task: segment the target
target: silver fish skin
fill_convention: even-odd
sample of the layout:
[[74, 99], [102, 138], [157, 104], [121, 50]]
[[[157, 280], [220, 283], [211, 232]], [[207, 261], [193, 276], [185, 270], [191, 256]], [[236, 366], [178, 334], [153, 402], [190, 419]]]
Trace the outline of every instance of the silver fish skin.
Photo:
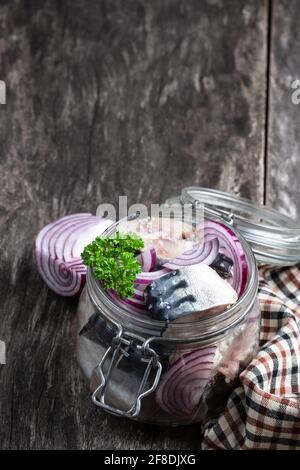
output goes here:
[[222, 279], [220, 275], [209, 266], [202, 264], [197, 264], [173, 271], [155, 281], [145, 289], [145, 298], [147, 307], [153, 319], [164, 321], [191, 321], [196, 320], [206, 312], [206, 313], [213, 309], [217, 314], [236, 302], [238, 298], [236, 291], [230, 285], [226, 280]]

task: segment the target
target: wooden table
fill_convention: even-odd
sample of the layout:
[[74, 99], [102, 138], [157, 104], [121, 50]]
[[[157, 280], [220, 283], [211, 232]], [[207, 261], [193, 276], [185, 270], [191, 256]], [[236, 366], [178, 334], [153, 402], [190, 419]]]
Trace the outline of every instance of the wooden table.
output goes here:
[[12, 0], [0, 2], [0, 77], [7, 85], [6, 105], [0, 105], [0, 146], [1, 184], [0, 188], [1, 246], [0, 287], [1, 309], [0, 336], [7, 343], [7, 364], [0, 367], [0, 448], [85, 449], [195, 449], [200, 447], [200, 425], [174, 429], [161, 429], [111, 417], [93, 406], [77, 365], [74, 350], [76, 322], [76, 301], [58, 297], [47, 288], [38, 275], [32, 254], [33, 238], [45, 224], [63, 215], [83, 211], [94, 212], [100, 202], [116, 203], [119, 195], [128, 195], [128, 202], [159, 203], [189, 185], [200, 185], [224, 190], [272, 205], [295, 217], [300, 209], [299, 161], [300, 143], [299, 139], [300, 107], [292, 103], [292, 82], [300, 77], [300, 3], [296, 0], [212, 0], [122, 1], [80, 0], [22, 2]]

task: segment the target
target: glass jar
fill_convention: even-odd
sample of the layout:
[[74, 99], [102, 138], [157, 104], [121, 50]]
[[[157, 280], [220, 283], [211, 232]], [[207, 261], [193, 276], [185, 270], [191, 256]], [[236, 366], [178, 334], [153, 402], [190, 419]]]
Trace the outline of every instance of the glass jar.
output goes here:
[[[215, 220], [230, 228], [242, 245], [248, 269], [248, 277], [244, 291], [235, 304], [217, 315], [207, 314], [196, 322], [175, 323], [165, 332], [165, 323], [132, 312], [116, 303], [94, 278], [91, 271], [87, 271], [87, 282], [81, 296], [78, 309], [79, 334], [77, 338], [77, 356], [92, 393], [92, 401], [98, 406], [113, 414], [159, 425], [179, 425], [211, 419], [222, 411], [232, 390], [238, 385], [239, 374], [257, 353], [259, 339], [260, 315], [257, 297], [258, 285], [258, 275], [257, 262], [280, 265], [292, 265], [300, 259], [300, 231], [295, 222], [274, 210], [256, 206], [249, 201], [215, 190], [191, 187], [183, 190], [180, 196], [167, 200], [166, 205], [170, 207], [190, 203], [194, 205], [203, 204], [205, 219]], [[110, 236], [118, 229], [118, 222], [109, 227], [103, 235]]]
[[[245, 290], [236, 303], [217, 316], [211, 312], [196, 322], [188, 322], [173, 324], [167, 336], [163, 335], [165, 323], [141, 315], [137, 315], [116, 304], [93, 276], [90, 269], [87, 273], [87, 282], [80, 299], [78, 310], [79, 333], [84, 328], [89, 332], [77, 336], [77, 352], [78, 360], [91, 389], [93, 403], [111, 413], [153, 424], [176, 426], [209, 419], [217, 415], [225, 405], [231, 391], [237, 386], [239, 374], [257, 353], [259, 337], [260, 315], [257, 298], [258, 282], [258, 270], [252, 250], [241, 234], [223, 217], [221, 222], [235, 233], [242, 245], [246, 258], [249, 273]], [[118, 222], [107, 229], [104, 235], [110, 237], [118, 228]], [[211, 213], [208, 218], [221, 221], [216, 215]]]

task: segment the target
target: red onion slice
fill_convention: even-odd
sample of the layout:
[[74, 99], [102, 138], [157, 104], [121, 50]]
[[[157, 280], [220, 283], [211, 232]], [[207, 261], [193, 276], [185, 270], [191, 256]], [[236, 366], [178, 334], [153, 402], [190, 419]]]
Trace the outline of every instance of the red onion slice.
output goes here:
[[167, 268], [166, 268], [159, 269], [161, 270], [150, 272], [143, 272], [137, 275], [136, 282], [136, 284], [141, 284], [146, 286], [147, 285], [151, 283], [155, 280], [170, 272], [171, 270]]
[[69, 268], [75, 268], [79, 270], [79, 269], [86, 270], [86, 268], [82, 263], [82, 258], [80, 257], [76, 258], [75, 257], [72, 261], [68, 261], [67, 264]]
[[[87, 229], [92, 227], [94, 225], [94, 221], [89, 218], [83, 219], [76, 219], [71, 221], [67, 221], [56, 228], [54, 232], [50, 231], [50, 234], [48, 233], [50, 240], [49, 244], [50, 254], [52, 257], [60, 259], [66, 259], [66, 248], [72, 249], [73, 245], [82, 232]], [[72, 260], [74, 256], [69, 256], [69, 259]], [[80, 253], [77, 255], [80, 256]]]
[[107, 292], [109, 296], [113, 299], [115, 304], [122, 308], [124, 308], [132, 313], [147, 314], [148, 312], [144, 299], [143, 297], [141, 301], [141, 299], [138, 299], [134, 297], [125, 298], [121, 298], [112, 290], [108, 290]]
[[161, 409], [171, 416], [185, 418], [190, 418], [195, 410], [200, 400], [205, 387], [211, 376], [216, 347], [212, 347], [204, 348], [185, 354], [178, 359], [163, 376], [156, 392], [156, 399]]
[[55, 247], [56, 240], [59, 238], [60, 232], [66, 230], [70, 225], [75, 224], [79, 225], [86, 222], [89, 218], [91, 214], [71, 214], [73, 215], [66, 216], [54, 222], [49, 224], [42, 229], [39, 233], [36, 239], [36, 245], [39, 246], [42, 242], [45, 246], [47, 245], [49, 253], [53, 258], [56, 258]]
[[212, 240], [213, 238], [217, 237], [219, 241], [219, 252], [224, 254], [232, 259], [233, 263], [232, 272], [232, 278], [226, 279], [236, 291], [239, 297], [244, 291], [247, 283], [248, 275], [248, 268], [245, 254], [242, 245], [232, 230], [221, 223], [209, 220], [204, 221], [204, 236], [206, 241]]
[[156, 251], [152, 248], [148, 249], [147, 249], [140, 254], [138, 258], [141, 264], [143, 273], [144, 272], [150, 272], [154, 269], [156, 262]]
[[186, 252], [174, 259], [166, 263], [165, 262], [163, 266], [170, 269], [175, 269], [179, 268], [183, 266], [188, 266], [200, 263], [203, 264], [209, 265], [213, 262], [216, 257], [218, 253], [219, 247], [219, 242], [216, 237], [208, 241], [205, 241], [202, 245], [195, 248]]
[[80, 251], [84, 246], [92, 241], [97, 235], [101, 235], [106, 228], [111, 225], [112, 221], [88, 214], [73, 214], [64, 217], [54, 222], [49, 224], [40, 231], [36, 239], [35, 247], [37, 267], [42, 278], [49, 287], [55, 292], [64, 296], [75, 296], [80, 292], [85, 282], [86, 274], [86, 267], [84, 266], [80, 256]]
[[143, 291], [139, 290], [135, 288], [134, 289], [134, 295], [133, 297], [138, 300], [143, 301], [144, 301], [144, 298]]

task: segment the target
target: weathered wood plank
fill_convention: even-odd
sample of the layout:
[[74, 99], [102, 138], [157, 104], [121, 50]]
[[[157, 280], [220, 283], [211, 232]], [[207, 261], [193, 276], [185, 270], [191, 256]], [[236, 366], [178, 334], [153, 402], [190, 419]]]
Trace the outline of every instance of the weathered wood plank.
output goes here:
[[298, 83], [298, 91], [292, 87], [293, 82], [300, 79], [300, 36], [299, 25], [300, 5], [297, 0], [277, 0], [272, 2], [271, 43], [270, 66], [269, 115], [267, 177], [266, 184], [267, 204], [276, 207], [294, 218], [300, 217], [300, 188], [299, 184], [300, 170], [300, 142], [299, 138], [300, 120], [300, 103], [293, 103], [292, 96], [295, 92], [295, 99], [299, 102], [300, 95]]
[[200, 426], [181, 429], [158, 429], [115, 418], [104, 413], [92, 406], [75, 359], [76, 302], [60, 298], [48, 290], [39, 277], [32, 258], [32, 244], [35, 235], [44, 224], [66, 213], [95, 210], [100, 201], [116, 202], [118, 194], [127, 194], [130, 202], [159, 202], [188, 185], [201, 185], [230, 190], [259, 201], [263, 198], [263, 158], [265, 105], [266, 1], [257, 0], [215, 1], [90, 1], [83, 6], [79, 0], [60, 2], [19, 2], [11, 0], [0, 5], [0, 78], [6, 81], [8, 89], [7, 104], [0, 106], [0, 158], [1, 172], [0, 205], [1, 254], [0, 285], [1, 309], [0, 338], [7, 342], [7, 365], [0, 368], [0, 448], [98, 448], [193, 449], [199, 446]]

